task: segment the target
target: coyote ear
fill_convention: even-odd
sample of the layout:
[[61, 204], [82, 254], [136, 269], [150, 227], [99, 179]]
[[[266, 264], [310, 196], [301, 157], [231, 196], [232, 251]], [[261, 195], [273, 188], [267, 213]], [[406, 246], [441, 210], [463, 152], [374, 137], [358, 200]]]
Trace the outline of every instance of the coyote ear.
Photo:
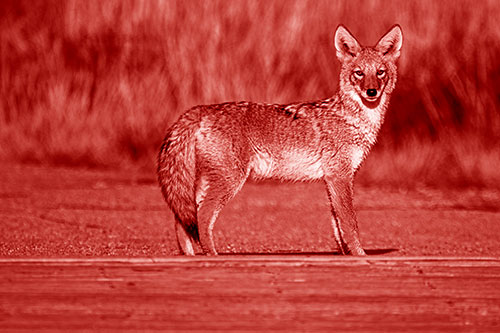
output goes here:
[[400, 50], [402, 46], [403, 37], [401, 27], [396, 24], [379, 40], [375, 47], [376, 50], [381, 53], [385, 56], [389, 56], [394, 58], [398, 58], [400, 54]]
[[361, 47], [359, 43], [355, 38], [343, 25], [339, 25], [336, 30], [335, 34], [335, 38], [334, 38], [337, 57], [342, 61], [347, 58], [354, 57], [361, 51]]

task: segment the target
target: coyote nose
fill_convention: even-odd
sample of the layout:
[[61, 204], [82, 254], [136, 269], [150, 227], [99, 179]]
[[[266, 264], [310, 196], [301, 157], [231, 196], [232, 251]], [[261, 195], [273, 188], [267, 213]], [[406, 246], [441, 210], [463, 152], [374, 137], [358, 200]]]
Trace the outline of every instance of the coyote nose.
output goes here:
[[377, 90], [375, 89], [368, 89], [367, 92], [366, 92], [369, 97], [375, 97], [377, 94]]

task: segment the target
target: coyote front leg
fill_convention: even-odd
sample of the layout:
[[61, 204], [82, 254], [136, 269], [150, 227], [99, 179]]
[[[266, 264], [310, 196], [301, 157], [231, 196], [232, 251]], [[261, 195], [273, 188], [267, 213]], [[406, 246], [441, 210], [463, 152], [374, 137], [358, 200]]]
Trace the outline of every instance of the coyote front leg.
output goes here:
[[367, 255], [361, 246], [359, 238], [357, 221], [353, 206], [353, 198], [352, 179], [340, 179], [333, 176], [325, 176], [324, 180], [326, 184], [329, 199], [331, 204], [332, 214], [332, 225], [334, 230], [334, 234], [342, 254]]

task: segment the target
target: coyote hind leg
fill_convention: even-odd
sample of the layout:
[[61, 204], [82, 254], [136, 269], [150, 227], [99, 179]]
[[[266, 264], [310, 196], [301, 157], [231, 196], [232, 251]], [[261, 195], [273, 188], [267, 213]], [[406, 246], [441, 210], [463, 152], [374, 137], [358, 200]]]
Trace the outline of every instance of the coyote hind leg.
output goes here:
[[220, 212], [224, 207], [240, 190], [246, 180], [247, 176], [236, 171], [231, 177], [225, 176], [218, 176], [213, 174], [209, 176], [201, 176], [204, 177], [209, 177], [206, 183], [207, 185], [204, 189], [204, 198], [199, 204], [197, 217], [199, 232], [200, 243], [203, 253], [207, 255], [217, 255], [213, 234], [213, 230], [217, 218]]
[[192, 227], [193, 230], [188, 230], [186, 228], [176, 216], [175, 221], [175, 228], [177, 240], [179, 248], [183, 254], [191, 256], [195, 256], [194, 246], [194, 242], [198, 242], [197, 235], [193, 235], [193, 233], [196, 233], [195, 226]]

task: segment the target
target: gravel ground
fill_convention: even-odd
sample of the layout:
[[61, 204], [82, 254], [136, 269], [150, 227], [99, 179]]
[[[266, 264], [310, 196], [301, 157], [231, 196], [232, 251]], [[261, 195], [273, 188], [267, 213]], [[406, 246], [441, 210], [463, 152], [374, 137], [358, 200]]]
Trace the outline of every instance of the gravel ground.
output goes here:
[[[176, 246], [172, 216], [162, 198], [153, 172], [146, 174], [122, 171], [118, 172], [16, 165], [1, 165], [0, 170], [0, 257], [86, 257], [93, 256], [161, 257], [179, 254]], [[402, 189], [355, 186], [355, 205], [358, 216], [362, 243], [368, 254], [395, 256], [500, 256], [500, 193], [499, 189], [481, 188], [434, 189], [428, 188]], [[323, 183], [286, 183], [265, 182], [261, 183], [247, 183], [234, 200], [223, 210], [215, 227], [216, 245], [220, 254], [336, 254], [337, 250], [330, 225], [329, 209]]]

